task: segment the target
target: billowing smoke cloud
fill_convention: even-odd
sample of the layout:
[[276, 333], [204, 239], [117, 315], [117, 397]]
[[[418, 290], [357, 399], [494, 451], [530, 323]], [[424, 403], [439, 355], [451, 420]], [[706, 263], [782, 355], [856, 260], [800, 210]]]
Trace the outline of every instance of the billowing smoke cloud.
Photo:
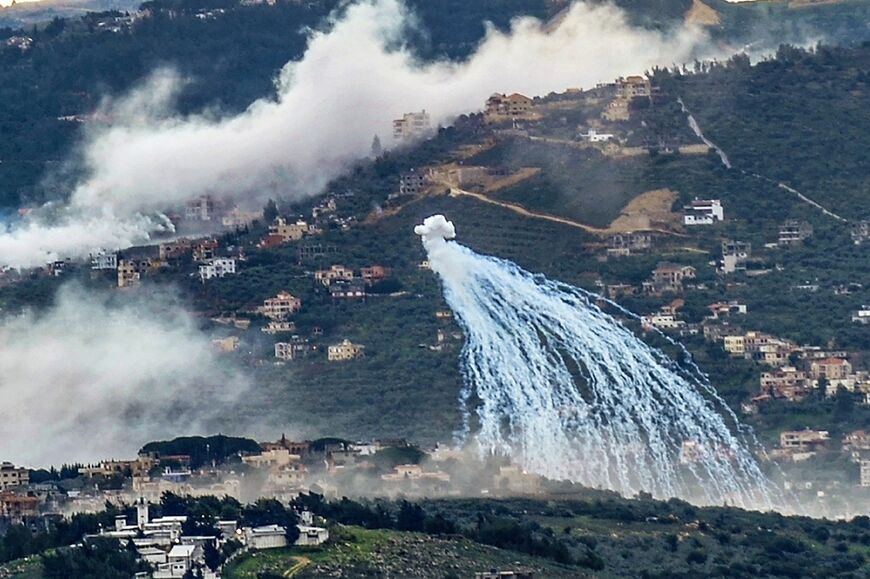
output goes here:
[[113, 301], [96, 299], [79, 286], [67, 286], [58, 293], [55, 304], [43, 313], [28, 313], [0, 321], [0, 437], [3, 459], [33, 466], [134, 455], [144, 442], [184, 434], [215, 431], [219, 413], [232, 407], [233, 401], [248, 386], [243, 377], [221, 361], [211, 347], [210, 338], [199, 331], [191, 317], [181, 307], [164, 296], [113, 297]]
[[[87, 178], [72, 193], [70, 212], [76, 221], [96, 211], [123, 230], [139, 228], [139, 238], [147, 238], [147, 226], [129, 221], [130, 215], [157, 211], [203, 194], [234, 198], [271, 194], [276, 183], [284, 196], [299, 197], [319, 192], [326, 183], [368, 152], [374, 134], [386, 141], [391, 134], [391, 120], [406, 112], [426, 109], [435, 124], [448, 124], [459, 114], [479, 110], [487, 96], [496, 91], [539, 95], [573, 86], [588, 86], [659, 65], [688, 61], [706, 46], [706, 36], [697, 28], [680, 28], [666, 33], [630, 27], [623, 12], [609, 5], [576, 4], [557, 22], [548, 26], [533, 18], [516, 19], [509, 34], [490, 29], [473, 56], [463, 62], [419, 63], [408, 48], [401, 48], [403, 32], [414, 22], [399, 0], [372, 0], [353, 5], [324, 32], [313, 32], [304, 59], [286, 64], [276, 82], [276, 97], [257, 100], [241, 115], [219, 118], [206, 114], [183, 117], [172, 114], [172, 101], [183, 83], [172, 74], [162, 70], [125, 99], [108, 104], [105, 116], [112, 119], [112, 126], [92, 132], [83, 152]], [[29, 256], [5, 251], [16, 238], [14, 233], [0, 237], [0, 254], [11, 265], [36, 265], [49, 257], [83, 253], [97, 248], [98, 239], [67, 235], [51, 245], [44, 243]], [[99, 245], [112, 246], [126, 236], [107, 234]]]

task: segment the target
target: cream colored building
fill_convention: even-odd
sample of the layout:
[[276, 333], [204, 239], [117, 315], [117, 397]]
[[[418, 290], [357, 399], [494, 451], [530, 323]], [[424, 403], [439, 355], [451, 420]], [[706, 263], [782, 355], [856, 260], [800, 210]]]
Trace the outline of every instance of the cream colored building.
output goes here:
[[26, 485], [29, 483], [29, 470], [24, 468], [16, 468], [12, 463], [4, 462], [0, 464], [0, 490], [4, 490], [8, 488]]
[[298, 312], [301, 308], [301, 300], [288, 292], [282, 291], [274, 297], [266, 299], [258, 311], [263, 315], [274, 320], [280, 320], [285, 318], [289, 315]]
[[298, 221], [294, 223], [289, 223], [284, 219], [279, 216], [269, 228], [269, 235], [280, 237], [284, 242], [289, 241], [297, 241], [303, 238], [309, 231], [309, 225], [304, 221]]
[[355, 359], [364, 356], [364, 346], [352, 343], [350, 340], [344, 339], [341, 343], [328, 346], [328, 361], [345, 361]]
[[344, 265], [335, 264], [326, 269], [315, 271], [314, 275], [314, 279], [323, 285], [329, 287], [332, 282], [340, 280], [349, 281], [354, 280], [354, 275], [353, 270], [344, 266]]

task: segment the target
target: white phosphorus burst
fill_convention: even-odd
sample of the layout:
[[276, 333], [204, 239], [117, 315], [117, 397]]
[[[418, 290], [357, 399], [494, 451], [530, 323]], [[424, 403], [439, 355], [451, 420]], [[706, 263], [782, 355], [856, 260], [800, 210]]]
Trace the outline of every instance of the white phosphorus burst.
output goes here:
[[[431, 266], [443, 283], [444, 295], [466, 337], [460, 361], [466, 384], [460, 398], [465, 406], [473, 395], [479, 400], [477, 442], [482, 451], [508, 454], [531, 472], [592, 487], [609, 489], [631, 497], [642, 490], [660, 498], [677, 497], [703, 504], [730, 504], [747, 508], [769, 509], [783, 500], [764, 475], [748, 447], [746, 432], [697, 367], [688, 359], [685, 368], [646, 343], [595, 304], [601, 296], [527, 272], [510, 261], [481, 255], [451, 240], [455, 235], [453, 224], [436, 214], [414, 229], [423, 239]], [[466, 411], [462, 437], [470, 435], [469, 415]]]

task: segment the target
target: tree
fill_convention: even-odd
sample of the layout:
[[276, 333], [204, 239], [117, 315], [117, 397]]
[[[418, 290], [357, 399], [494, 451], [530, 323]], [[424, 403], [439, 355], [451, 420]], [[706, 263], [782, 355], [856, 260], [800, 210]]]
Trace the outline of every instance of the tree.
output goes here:
[[220, 567], [223, 561], [223, 558], [219, 550], [210, 542], [205, 542], [203, 553], [205, 565], [212, 571], [217, 571]]
[[383, 152], [383, 148], [380, 140], [378, 135], [375, 135], [372, 142], [371, 149], [371, 156], [376, 158], [381, 156]]

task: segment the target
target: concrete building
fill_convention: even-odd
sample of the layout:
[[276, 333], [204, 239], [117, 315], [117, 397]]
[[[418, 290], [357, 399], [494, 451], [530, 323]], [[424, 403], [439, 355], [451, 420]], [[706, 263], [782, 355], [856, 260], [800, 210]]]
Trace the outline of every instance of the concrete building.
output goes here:
[[215, 239], [205, 239], [192, 244], [192, 260], [199, 262], [204, 262], [213, 259], [219, 246], [219, 242]]
[[353, 270], [344, 266], [345, 265], [335, 264], [326, 269], [318, 270], [314, 272], [314, 279], [328, 288], [334, 281], [350, 281], [354, 279], [354, 275]]
[[215, 216], [215, 210], [216, 206], [215, 201], [210, 195], [203, 195], [187, 202], [185, 206], [185, 219], [189, 221], [193, 221], [210, 222]]
[[352, 343], [349, 339], [344, 339], [341, 343], [328, 346], [328, 361], [346, 361], [355, 359], [363, 356], [365, 347], [361, 345]]
[[330, 286], [330, 295], [333, 301], [344, 301], [351, 300], [364, 301], [367, 295], [365, 283], [361, 280], [357, 280], [347, 281], [342, 280], [334, 282]]
[[649, 98], [652, 93], [651, 83], [648, 78], [641, 76], [629, 76], [629, 77], [617, 79], [616, 90], [617, 97], [622, 99], [643, 98]]
[[810, 366], [810, 375], [816, 379], [825, 379], [829, 381], [845, 380], [852, 372], [852, 366], [847, 360], [839, 358], [827, 358], [813, 361]]
[[117, 269], [117, 287], [122, 288], [138, 285], [144, 275], [148, 270], [150, 265], [148, 260], [127, 260], [123, 259], [118, 262]]
[[508, 95], [497, 93], [493, 93], [486, 102], [485, 107], [485, 116], [487, 121], [492, 122], [533, 118], [534, 100], [519, 93], [515, 93]]
[[296, 331], [296, 326], [294, 322], [285, 320], [272, 320], [260, 330], [264, 333], [270, 335], [275, 335], [281, 333], [291, 333]]
[[191, 252], [192, 242], [187, 239], [179, 239], [174, 241], [160, 244], [159, 247], [159, 257], [161, 261], [167, 261], [179, 259]]
[[429, 114], [424, 110], [419, 112], [405, 113], [402, 118], [393, 121], [393, 138], [397, 141], [410, 141], [424, 136], [431, 131], [431, 122]]
[[683, 211], [683, 223], [687, 226], [710, 225], [717, 221], [724, 221], [724, 210], [721, 204], [720, 200], [715, 199], [707, 200], [695, 199], [688, 205], [684, 206]]
[[282, 291], [274, 297], [266, 299], [263, 304], [258, 310], [261, 314], [273, 320], [283, 320], [288, 316], [299, 311], [302, 304], [301, 300], [288, 292]]
[[303, 220], [299, 220], [294, 223], [288, 223], [283, 217], [278, 217], [275, 221], [269, 228], [269, 237], [274, 237], [279, 238], [282, 242], [295, 241], [301, 240], [304, 236], [308, 234], [310, 230], [309, 224]]
[[870, 460], [865, 460], [860, 461], [860, 486], [864, 488], [870, 488]]
[[801, 451], [814, 451], [827, 445], [830, 440], [828, 431], [819, 431], [807, 429], [800, 431], [786, 431], [781, 433], [780, 438], [780, 448]]
[[422, 172], [417, 172], [414, 168], [409, 171], [404, 173], [400, 176], [399, 195], [409, 195], [414, 196], [419, 194], [424, 188], [426, 184], [426, 179]]
[[811, 379], [806, 373], [791, 366], [785, 366], [760, 375], [761, 394], [767, 394], [776, 398], [784, 398], [791, 401], [800, 400], [810, 393], [816, 386], [815, 380]]
[[109, 252], [105, 250], [102, 250], [94, 254], [90, 254], [91, 268], [93, 270], [116, 270], [118, 266], [118, 254], [115, 252]]
[[15, 487], [26, 485], [29, 483], [29, 470], [24, 468], [18, 468], [9, 462], [2, 462], [0, 465], [0, 491]]
[[683, 281], [696, 278], [696, 271], [694, 267], [670, 263], [660, 263], [652, 273], [652, 289], [657, 292], [668, 291], [678, 292], [683, 290]]
[[615, 256], [626, 256], [645, 251], [651, 249], [653, 238], [651, 232], [632, 232], [612, 234], [607, 237], [607, 254]]
[[236, 272], [236, 258], [214, 258], [199, 266], [199, 275], [202, 282], [216, 278], [222, 278], [227, 275], [234, 275]]
[[286, 547], [288, 543], [286, 536], [286, 528], [278, 525], [270, 525], [255, 528], [247, 527], [243, 529], [243, 535], [248, 548], [255, 550], [278, 548]]
[[853, 313], [851, 320], [854, 323], [866, 324], [870, 324], [870, 306], [865, 305], [860, 308]]
[[809, 223], [796, 220], [786, 220], [779, 228], [777, 245], [781, 247], [785, 247], [802, 243], [806, 239], [812, 236], [813, 232], [813, 228]]
[[277, 359], [288, 361], [307, 357], [314, 349], [312, 345], [305, 339], [295, 336], [289, 342], [278, 342], [274, 344], [274, 354]]

